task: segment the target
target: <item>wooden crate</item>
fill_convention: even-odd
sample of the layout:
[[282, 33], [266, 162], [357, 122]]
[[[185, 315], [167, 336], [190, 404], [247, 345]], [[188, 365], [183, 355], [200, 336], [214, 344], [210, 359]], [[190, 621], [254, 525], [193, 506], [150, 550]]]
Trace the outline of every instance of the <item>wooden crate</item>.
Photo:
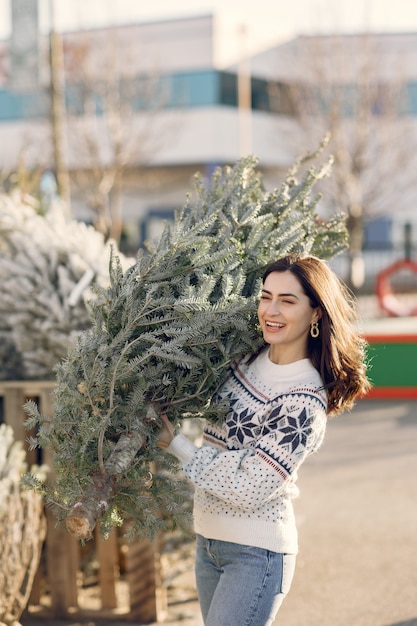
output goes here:
[[[105, 618], [123, 620], [144, 624], [164, 620], [167, 612], [167, 594], [162, 584], [158, 542], [138, 541], [122, 545], [122, 540], [115, 530], [106, 541], [96, 533], [93, 544], [95, 558], [98, 562], [98, 583], [100, 600], [98, 608], [87, 607], [80, 599], [82, 593], [80, 571], [83, 549], [79, 542], [62, 527], [57, 525], [49, 510], [47, 510], [47, 533], [44, 549], [44, 558], [35, 580], [28, 610], [40, 612], [47, 618], [63, 618], [74, 615]], [[28, 465], [45, 463], [52, 467], [51, 460], [48, 450], [29, 451], [26, 440], [29, 435], [23, 425], [27, 417], [22, 407], [28, 399], [34, 400], [43, 414], [53, 416], [52, 393], [55, 383], [51, 381], [1, 381], [0, 386], [0, 397], [2, 401], [2, 421], [13, 428], [15, 439], [25, 443]], [[120, 565], [122, 551], [125, 565], [125, 587], [128, 591], [122, 601], [118, 593], [122, 575]], [[48, 605], [41, 604], [47, 589]]]

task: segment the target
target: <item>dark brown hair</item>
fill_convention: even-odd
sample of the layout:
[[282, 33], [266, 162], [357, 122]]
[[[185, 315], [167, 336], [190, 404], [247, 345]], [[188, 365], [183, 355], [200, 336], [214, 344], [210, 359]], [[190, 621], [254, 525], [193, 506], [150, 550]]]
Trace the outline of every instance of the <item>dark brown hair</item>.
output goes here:
[[263, 275], [263, 283], [270, 272], [291, 272], [299, 281], [313, 308], [320, 307], [321, 315], [319, 322], [319, 337], [314, 339], [309, 335], [308, 346], [308, 354], [314, 366], [319, 372], [328, 395], [328, 415], [336, 414], [353, 406], [355, 398], [366, 393], [371, 386], [366, 374], [366, 343], [359, 333], [355, 325], [357, 321], [356, 301], [344, 284], [325, 262], [313, 256], [290, 254], [270, 264]]

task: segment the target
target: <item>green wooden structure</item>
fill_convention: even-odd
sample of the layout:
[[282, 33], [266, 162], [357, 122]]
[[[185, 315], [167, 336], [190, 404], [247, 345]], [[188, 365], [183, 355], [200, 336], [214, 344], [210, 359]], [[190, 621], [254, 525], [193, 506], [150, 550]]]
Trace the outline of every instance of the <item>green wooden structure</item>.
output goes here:
[[369, 344], [368, 353], [370, 363], [369, 374], [374, 386], [367, 397], [371, 398], [404, 399], [417, 399], [417, 316], [403, 318], [384, 318], [367, 321], [364, 325], [363, 334]]

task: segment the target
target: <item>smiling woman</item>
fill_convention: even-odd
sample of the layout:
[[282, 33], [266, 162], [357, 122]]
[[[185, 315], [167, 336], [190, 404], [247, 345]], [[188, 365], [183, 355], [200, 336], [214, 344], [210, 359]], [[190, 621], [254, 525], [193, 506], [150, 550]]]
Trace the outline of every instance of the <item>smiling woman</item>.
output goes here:
[[[356, 329], [357, 315], [356, 303], [353, 296], [344, 284], [326, 263], [312, 256], [299, 257], [290, 255], [271, 264], [263, 275], [263, 293], [268, 284], [285, 285], [284, 280], [293, 285], [293, 299], [287, 293], [280, 296], [286, 312], [294, 306], [299, 316], [304, 309], [305, 318], [299, 320], [298, 330], [306, 341], [290, 342], [290, 346], [297, 352], [304, 347], [305, 353], [321, 376], [328, 395], [328, 414], [335, 414], [351, 407], [356, 397], [365, 394], [371, 387], [366, 375], [366, 362], [365, 343]], [[282, 349], [270, 347], [277, 358], [282, 358]], [[261, 300], [258, 310], [260, 321], [263, 309]], [[309, 319], [309, 333], [303, 327]]]
[[307, 340], [312, 324], [317, 324], [320, 317], [320, 312], [317, 306], [313, 308], [308, 296], [304, 293], [301, 285], [295, 275], [289, 271], [272, 271], [266, 276], [258, 309], [258, 316], [265, 342], [269, 344], [269, 357], [272, 362], [279, 364], [290, 363], [307, 357]]
[[184, 472], [195, 486], [194, 524], [197, 535], [196, 576], [199, 599], [205, 625], [210, 626], [266, 626], [271, 625], [290, 586], [294, 572], [298, 543], [292, 500], [298, 493], [296, 482], [298, 469], [307, 456], [319, 448], [324, 438], [327, 416], [351, 407], [356, 397], [368, 390], [365, 361], [364, 342], [355, 329], [355, 307], [346, 289], [324, 262], [312, 256], [288, 255], [271, 264], [264, 273], [262, 290], [258, 308], [258, 317], [265, 344], [256, 354], [246, 356], [234, 365], [213, 401], [229, 408], [224, 419], [206, 425], [202, 447], [198, 448], [182, 434], [176, 434], [167, 417], [160, 434], [160, 446], [181, 460]]

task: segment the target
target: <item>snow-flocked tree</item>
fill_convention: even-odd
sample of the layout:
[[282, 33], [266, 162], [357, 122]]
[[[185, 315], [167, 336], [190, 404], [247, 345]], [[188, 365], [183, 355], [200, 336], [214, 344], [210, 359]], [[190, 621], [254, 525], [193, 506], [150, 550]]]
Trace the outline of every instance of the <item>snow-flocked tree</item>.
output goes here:
[[[1, 423], [0, 428], [0, 558], [1, 562], [0, 575], [0, 625], [5, 626], [21, 626], [18, 621], [28, 602], [33, 582], [39, 563], [42, 545], [46, 534], [46, 522], [44, 514], [42, 498], [37, 493], [22, 489], [20, 482], [22, 475], [26, 470], [25, 453], [22, 443], [14, 441], [13, 431], [10, 426]], [[37, 468], [40, 473], [43, 468]]]
[[[85, 301], [92, 297], [91, 287], [95, 284], [105, 286], [108, 282], [108, 269], [111, 252], [111, 244], [105, 242], [104, 237], [92, 227], [80, 222], [66, 219], [59, 205], [52, 206], [46, 215], [42, 215], [33, 204], [27, 203], [17, 191], [13, 196], [4, 194], [0, 196], [0, 280], [2, 287], [2, 296], [0, 302], [0, 379], [54, 379], [54, 365], [65, 356], [70, 346], [75, 344], [78, 333], [89, 327], [90, 323]], [[127, 259], [120, 255], [124, 269], [133, 263], [134, 259]]]

